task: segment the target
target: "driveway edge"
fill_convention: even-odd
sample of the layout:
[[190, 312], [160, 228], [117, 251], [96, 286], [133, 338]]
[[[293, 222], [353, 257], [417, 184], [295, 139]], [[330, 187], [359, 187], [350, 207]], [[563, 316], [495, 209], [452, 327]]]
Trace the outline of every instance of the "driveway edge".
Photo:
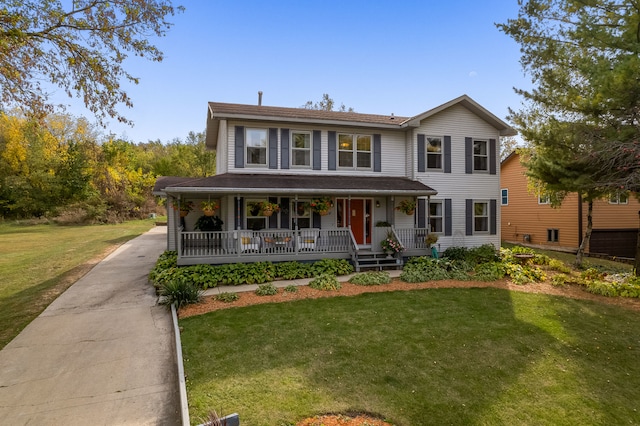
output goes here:
[[174, 303], [171, 306], [171, 312], [175, 339], [177, 364], [178, 370], [178, 378], [180, 401], [180, 406], [182, 422], [183, 426], [190, 426], [190, 421], [186, 387], [186, 383], [184, 371], [183, 358], [179, 326], [178, 323], [177, 313]]

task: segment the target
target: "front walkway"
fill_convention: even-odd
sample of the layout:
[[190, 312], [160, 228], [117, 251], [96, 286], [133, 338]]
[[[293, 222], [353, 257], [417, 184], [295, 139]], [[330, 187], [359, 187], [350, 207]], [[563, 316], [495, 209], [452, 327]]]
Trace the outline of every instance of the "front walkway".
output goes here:
[[158, 306], [154, 288], [147, 282], [147, 275], [166, 246], [166, 227], [156, 227], [149, 232], [121, 246], [66, 291], [0, 352], [0, 423], [11, 425], [180, 425], [178, 383], [174, 339], [170, 312], [165, 306]]

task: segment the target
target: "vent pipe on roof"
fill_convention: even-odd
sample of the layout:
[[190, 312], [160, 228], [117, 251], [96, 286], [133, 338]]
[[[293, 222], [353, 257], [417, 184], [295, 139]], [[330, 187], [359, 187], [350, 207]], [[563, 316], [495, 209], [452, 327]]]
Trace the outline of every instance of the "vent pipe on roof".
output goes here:
[[391, 115], [390, 119], [393, 120], [395, 119], [394, 113], [391, 113]]
[[262, 97], [263, 93], [262, 91], [258, 91], [258, 106], [261, 106], [262, 104]]

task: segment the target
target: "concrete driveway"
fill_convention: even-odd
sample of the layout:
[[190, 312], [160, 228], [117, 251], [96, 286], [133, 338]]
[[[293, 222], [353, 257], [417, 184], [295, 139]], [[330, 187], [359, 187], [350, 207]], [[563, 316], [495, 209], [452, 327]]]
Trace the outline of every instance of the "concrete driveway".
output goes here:
[[158, 305], [153, 287], [147, 281], [148, 273], [166, 246], [166, 227], [156, 227], [149, 232], [121, 246], [65, 292], [0, 352], [0, 423], [10, 425], [180, 425], [178, 383], [171, 315], [166, 307]]

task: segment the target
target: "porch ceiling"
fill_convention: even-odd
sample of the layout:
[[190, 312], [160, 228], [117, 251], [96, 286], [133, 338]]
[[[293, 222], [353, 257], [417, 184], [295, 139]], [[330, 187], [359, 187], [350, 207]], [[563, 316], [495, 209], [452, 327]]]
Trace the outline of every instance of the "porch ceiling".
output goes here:
[[355, 195], [390, 195], [429, 196], [436, 195], [437, 191], [423, 183], [402, 177], [383, 177], [332, 175], [297, 175], [275, 174], [232, 174], [228, 173], [209, 177], [201, 178], [162, 177], [157, 179], [154, 189], [154, 195], [197, 193], [234, 194], [243, 193], [296, 194]]

